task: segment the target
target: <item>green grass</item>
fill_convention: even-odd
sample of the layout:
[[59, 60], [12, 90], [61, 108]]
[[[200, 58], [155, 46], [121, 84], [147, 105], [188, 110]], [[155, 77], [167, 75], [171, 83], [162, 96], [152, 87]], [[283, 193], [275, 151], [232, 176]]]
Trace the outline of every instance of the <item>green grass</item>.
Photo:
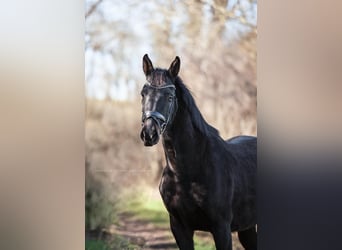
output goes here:
[[105, 242], [101, 240], [86, 240], [85, 243], [85, 250], [110, 250], [110, 246]]
[[102, 240], [98, 240], [88, 239], [85, 242], [85, 250], [123, 250], [121, 249], [130, 250], [135, 250], [139, 249], [139, 247], [130, 243], [129, 241], [123, 238], [118, 236], [114, 236], [111, 240], [106, 241]]
[[161, 200], [156, 200], [150, 199], [146, 201], [136, 200], [126, 203], [124, 207], [121, 208], [121, 211], [128, 213], [133, 215], [135, 219], [141, 220], [156, 224], [156, 225], [161, 226], [168, 226], [169, 224], [169, 218], [168, 213], [164, 206], [164, 205]]
[[194, 237], [194, 241], [195, 249], [198, 250], [214, 250], [216, 249], [214, 243], [215, 242], [208, 242], [204, 240], [199, 237], [194, 236], [196, 237]]

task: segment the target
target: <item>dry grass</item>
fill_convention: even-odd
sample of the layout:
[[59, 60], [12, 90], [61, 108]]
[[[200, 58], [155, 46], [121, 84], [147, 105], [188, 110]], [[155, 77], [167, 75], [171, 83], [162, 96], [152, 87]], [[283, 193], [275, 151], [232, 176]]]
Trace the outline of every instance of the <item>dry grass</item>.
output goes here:
[[[139, 183], [155, 184], [159, 178], [161, 169], [164, 164], [164, 157], [162, 148], [160, 144], [155, 147], [147, 148], [143, 146], [139, 136], [140, 130], [141, 109], [139, 102], [119, 102], [109, 101], [87, 100], [86, 121], [86, 160], [89, 165], [88, 172], [97, 176], [106, 176], [107, 180], [111, 182], [115, 182], [118, 186], [124, 186], [128, 188]], [[217, 127], [224, 137], [231, 137], [241, 133], [256, 135], [256, 130], [255, 113], [248, 113], [245, 106], [241, 106], [231, 101], [227, 101], [225, 106], [214, 112], [219, 113], [220, 121], [212, 121], [208, 119], [210, 123]], [[204, 108], [202, 109], [208, 113], [203, 112], [205, 117], [210, 118], [212, 115]], [[216, 123], [224, 123], [227, 125], [222, 128], [216, 125]], [[200, 107], [206, 104], [198, 101]], [[240, 110], [243, 114], [237, 114]]]

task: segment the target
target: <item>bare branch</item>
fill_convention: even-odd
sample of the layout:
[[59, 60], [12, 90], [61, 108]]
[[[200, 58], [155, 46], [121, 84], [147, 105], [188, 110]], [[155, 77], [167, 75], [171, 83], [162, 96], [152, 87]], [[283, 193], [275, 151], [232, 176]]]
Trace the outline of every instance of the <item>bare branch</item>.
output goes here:
[[[229, 19], [233, 19], [237, 20], [242, 24], [249, 27], [253, 30], [257, 30], [256, 29], [255, 25], [249, 22], [245, 16], [245, 15], [238, 16], [234, 13], [236, 9], [237, 9], [240, 7], [240, 3], [241, 2], [237, 1], [236, 5], [233, 6], [232, 10], [228, 10], [220, 5], [217, 4], [217, 1], [211, 2], [213, 1], [205, 0], [199, 0], [200, 3], [208, 5], [218, 14], [215, 15], [220, 16], [226, 20]], [[185, 2], [188, 4], [190, 4], [190, 2]]]
[[85, 18], [87, 18], [96, 10], [98, 6], [103, 0], [99, 0], [93, 4], [86, 13], [85, 16]]

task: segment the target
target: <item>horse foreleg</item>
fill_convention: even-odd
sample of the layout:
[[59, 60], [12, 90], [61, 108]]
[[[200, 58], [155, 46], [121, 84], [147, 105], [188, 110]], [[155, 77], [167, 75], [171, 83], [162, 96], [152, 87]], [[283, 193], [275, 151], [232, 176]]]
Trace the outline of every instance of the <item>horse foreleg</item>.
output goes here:
[[247, 250], [257, 250], [257, 235], [256, 228], [255, 226], [251, 228], [243, 231], [239, 231], [238, 234], [239, 239], [243, 247]]
[[170, 222], [171, 230], [173, 234], [177, 244], [180, 250], [194, 250], [194, 246], [193, 237], [194, 231], [188, 228], [179, 222], [175, 217], [171, 216], [170, 217]]
[[217, 250], [232, 250], [232, 242], [230, 225], [223, 223], [219, 225], [212, 231], [213, 238], [214, 236], [215, 245]]

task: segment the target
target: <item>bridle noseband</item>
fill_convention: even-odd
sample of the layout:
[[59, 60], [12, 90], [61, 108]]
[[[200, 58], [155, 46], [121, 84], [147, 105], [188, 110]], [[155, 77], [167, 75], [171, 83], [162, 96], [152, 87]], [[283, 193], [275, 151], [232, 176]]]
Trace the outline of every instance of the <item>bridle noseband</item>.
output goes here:
[[[152, 118], [157, 124], [160, 129], [160, 134], [162, 135], [165, 130], [167, 126], [170, 121], [171, 115], [175, 108], [175, 103], [177, 103], [176, 96], [175, 94], [172, 96], [173, 100], [170, 104], [167, 115], [167, 118], [165, 118], [165, 116], [159, 112], [157, 111], [143, 111], [142, 118], [142, 126], [146, 120], [150, 118]], [[176, 89], [176, 87], [172, 84], [167, 85], [163, 86], [155, 86], [149, 83], [144, 84], [155, 89], [160, 89], [171, 88]]]

